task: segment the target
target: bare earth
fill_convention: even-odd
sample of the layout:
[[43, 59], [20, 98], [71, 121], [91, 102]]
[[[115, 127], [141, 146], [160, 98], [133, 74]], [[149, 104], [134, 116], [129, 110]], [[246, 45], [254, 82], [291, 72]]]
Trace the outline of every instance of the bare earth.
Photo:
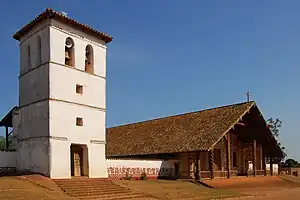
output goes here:
[[228, 200], [250, 200], [263, 200], [267, 199], [278, 200], [299, 200], [300, 198], [300, 188], [291, 188], [289, 189], [283, 189], [274, 191], [274, 190], [272, 191], [260, 193], [255, 194], [255, 196], [249, 196], [233, 198], [228, 198]]
[[[278, 200], [300, 200], [300, 178], [285, 176], [287, 177], [265, 177], [217, 180], [208, 181], [207, 184], [213, 185], [214, 189], [209, 188], [193, 183], [182, 181], [164, 181], [160, 180], [156, 181], [124, 181], [126, 180], [115, 181], [116, 183], [126, 187], [134, 191], [143, 193], [150, 197], [146, 199], [175, 200], [200, 200], [215, 199], [242, 200], [263, 200], [267, 199]], [[51, 180], [44, 177], [33, 175], [34, 176], [18, 177], [0, 177], [0, 200], [54, 200], [70, 200], [75, 199], [65, 195], [59, 187]]]
[[19, 177], [1, 177], [0, 180], [0, 200], [70, 200], [74, 199], [67, 196], [63, 193], [61, 191], [52, 189], [50, 190], [39, 186], [27, 180], [23, 179]]
[[246, 178], [238, 179], [222, 180], [218, 180], [208, 181], [208, 183], [211, 182], [214, 187], [218, 188], [229, 189], [229, 190], [238, 192], [248, 195], [243, 197], [229, 198], [227, 199], [248, 200], [246, 199], [255, 200], [262, 200], [266, 199], [279, 200], [300, 200], [300, 178], [291, 176], [287, 176], [281, 177], [275, 176], [273, 177], [268, 177]]

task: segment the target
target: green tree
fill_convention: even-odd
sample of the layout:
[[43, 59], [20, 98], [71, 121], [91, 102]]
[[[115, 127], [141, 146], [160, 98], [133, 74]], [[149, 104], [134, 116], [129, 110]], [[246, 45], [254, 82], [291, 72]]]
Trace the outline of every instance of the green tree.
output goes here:
[[[279, 137], [280, 128], [282, 127], [282, 122], [279, 118], [273, 119], [272, 117], [267, 120], [267, 123], [274, 137], [277, 138]], [[285, 147], [282, 146], [281, 143], [278, 143], [278, 144], [283, 152], [283, 156], [285, 157], [287, 156], [285, 152]]]
[[268, 119], [267, 122], [271, 131], [276, 138], [279, 137], [279, 133], [280, 129], [282, 126], [282, 121], [278, 118], [275, 119], [275, 121], [272, 117]]
[[4, 136], [0, 136], [0, 149], [5, 149], [6, 147], [6, 140]]
[[285, 166], [288, 167], [290, 167], [295, 168], [299, 166], [299, 165], [298, 161], [297, 161], [293, 159], [287, 159], [285, 162]]
[[[5, 136], [0, 136], [0, 149], [6, 149], [6, 140]], [[9, 150], [11, 148], [12, 140], [12, 135], [10, 135], [8, 136]]]

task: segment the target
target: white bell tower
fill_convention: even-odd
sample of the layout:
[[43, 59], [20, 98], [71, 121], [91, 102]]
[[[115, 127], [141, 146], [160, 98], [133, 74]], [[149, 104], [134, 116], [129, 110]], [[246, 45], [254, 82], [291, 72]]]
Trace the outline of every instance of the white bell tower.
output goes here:
[[69, 178], [73, 176], [87, 176], [91, 178], [108, 178], [105, 155], [106, 131], [105, 123], [106, 107], [106, 44], [112, 41], [111, 37], [92, 28], [80, 23], [50, 9], [46, 10], [16, 33], [13, 37], [20, 42], [19, 110], [19, 121], [15, 129], [17, 136], [17, 149], [18, 155], [17, 164], [19, 169], [43, 174], [52, 178]]

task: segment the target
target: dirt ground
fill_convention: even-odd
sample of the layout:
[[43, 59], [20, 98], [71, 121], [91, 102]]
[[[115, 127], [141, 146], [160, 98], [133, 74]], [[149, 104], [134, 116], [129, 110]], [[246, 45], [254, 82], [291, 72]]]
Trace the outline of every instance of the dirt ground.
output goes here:
[[266, 199], [279, 200], [287, 199], [286, 200], [300, 200], [300, 178], [291, 176], [275, 176], [273, 177], [264, 177], [248, 178], [224, 180], [214, 180], [210, 182], [217, 188], [229, 189], [229, 190], [238, 192], [248, 195], [243, 197], [229, 198], [227, 199], [245, 200], [249, 199], [254, 200], [262, 200]]
[[60, 191], [55, 190], [51, 190], [38, 186], [35, 184], [27, 180], [21, 179], [18, 177], [1, 177], [0, 180], [0, 200], [71, 200], [74, 198], [70, 198]]
[[249, 196], [233, 198], [228, 198], [228, 200], [264, 200], [268, 199], [275, 200], [299, 200], [300, 198], [300, 188], [291, 188], [289, 189], [281, 189], [274, 191], [275, 190], [270, 191], [266, 191], [259, 193], [257, 193], [253, 196]]
[[[131, 189], [132, 191], [141, 192], [148, 195], [149, 199], [170, 200], [200, 200], [215, 199], [242, 200], [263, 200], [267, 199], [278, 200], [300, 200], [300, 178], [289, 176], [283, 177], [265, 177], [219, 180], [213, 180], [208, 183], [215, 186], [214, 190], [197, 184], [184, 181], [149, 181], [127, 181], [123, 180], [116, 181], [116, 183]], [[42, 200], [74, 200], [74, 198], [69, 197], [62, 192], [53, 181], [39, 176], [27, 176], [26, 178], [14, 177], [0, 177], [0, 200]]]

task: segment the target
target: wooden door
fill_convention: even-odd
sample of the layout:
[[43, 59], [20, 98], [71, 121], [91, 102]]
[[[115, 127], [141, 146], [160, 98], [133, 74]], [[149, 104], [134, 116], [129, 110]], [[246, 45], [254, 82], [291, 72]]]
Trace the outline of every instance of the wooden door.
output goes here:
[[81, 161], [82, 163], [81, 159], [81, 155], [80, 151], [76, 151], [73, 156], [74, 158], [74, 176], [81, 176]]

